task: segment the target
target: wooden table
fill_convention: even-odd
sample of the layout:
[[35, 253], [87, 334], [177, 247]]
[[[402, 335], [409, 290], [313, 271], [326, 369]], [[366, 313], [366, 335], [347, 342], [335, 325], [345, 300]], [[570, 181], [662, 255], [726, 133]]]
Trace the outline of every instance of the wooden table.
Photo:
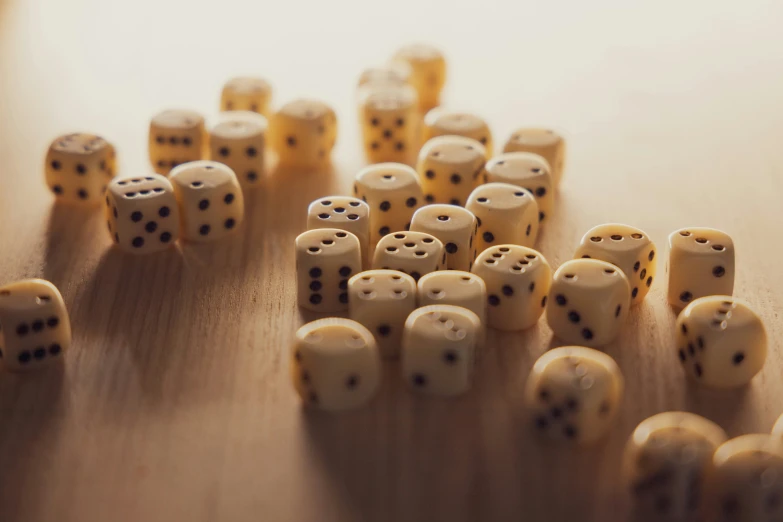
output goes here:
[[[781, 222], [783, 181], [783, 43], [781, 2], [542, 2], [511, 5], [397, 2], [382, 7], [357, 0], [279, 3], [69, 0], [0, 0], [0, 284], [29, 276], [50, 279], [61, 289], [72, 315], [74, 342], [63, 367], [26, 375], [0, 374], [0, 518], [3, 522], [338, 521], [624, 521], [629, 504], [618, 471], [622, 446], [636, 424], [649, 415], [674, 408], [697, 412], [721, 424], [732, 435], [767, 431], [783, 409]], [[398, 44], [419, 39], [438, 43], [449, 55], [448, 103], [486, 116], [501, 144], [516, 125], [543, 123], [564, 131], [569, 145], [566, 177], [539, 247], [555, 268], [570, 257], [580, 236], [592, 225], [614, 220], [642, 227], [663, 249], [669, 232], [683, 226], [706, 225], [724, 229], [734, 237], [738, 251], [737, 295], [748, 299], [765, 319], [772, 345], [765, 369], [747, 389], [719, 394], [688, 386], [673, 349], [674, 312], [665, 304], [665, 276], [658, 279], [645, 303], [633, 310], [619, 341], [607, 348], [627, 377], [627, 391], [619, 421], [604, 444], [580, 452], [534, 439], [524, 415], [521, 393], [532, 363], [554, 342], [546, 323], [519, 334], [492, 334], [470, 394], [455, 400], [424, 399], [408, 392], [394, 363], [386, 365], [382, 391], [370, 407], [335, 417], [304, 412], [289, 382], [287, 348], [302, 318], [295, 304], [293, 237], [304, 229], [306, 204], [316, 197], [343, 192], [362, 163], [353, 97], [359, 69], [384, 60]], [[249, 199], [247, 222], [232, 240], [144, 257], [129, 257], [112, 250], [100, 212], [55, 206], [43, 182], [42, 158], [49, 141], [59, 133], [91, 129], [118, 144], [123, 173], [146, 173], [146, 125], [152, 113], [168, 106], [188, 107], [215, 114], [221, 82], [236, 73], [264, 74], [274, 82], [276, 103], [304, 94], [330, 101], [342, 119], [333, 172], [310, 175], [277, 171]]]

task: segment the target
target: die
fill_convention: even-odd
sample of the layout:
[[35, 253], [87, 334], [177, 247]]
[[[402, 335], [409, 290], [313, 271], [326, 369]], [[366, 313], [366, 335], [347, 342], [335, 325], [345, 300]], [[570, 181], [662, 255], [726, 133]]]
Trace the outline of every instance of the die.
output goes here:
[[535, 362], [527, 382], [525, 392], [525, 403], [530, 413], [535, 430], [555, 440], [574, 442], [581, 445], [594, 443], [608, 432], [619, 410], [624, 388], [624, 379], [618, 366], [610, 356], [593, 349], [576, 346], [567, 346], [549, 350]]
[[269, 113], [269, 107], [272, 96], [272, 87], [265, 79], [254, 77], [235, 77], [226, 82], [222, 89], [220, 106], [222, 111], [249, 111], [267, 116]]
[[366, 203], [356, 198], [343, 196], [329, 196], [314, 201], [309, 205], [308, 210], [307, 228], [310, 230], [320, 228], [337, 228], [345, 230], [355, 235], [360, 242], [362, 266], [369, 267], [369, 222], [370, 208]]
[[631, 287], [630, 297], [632, 306], [641, 302], [647, 294], [656, 274], [657, 261], [656, 257], [656, 247], [648, 235], [641, 230], [627, 225], [611, 223], [596, 226], [589, 230], [583, 237], [575, 253], [575, 258], [592, 258], [610, 263], [621, 269], [626, 276]]
[[[360, 88], [366, 86], [401, 86], [409, 84], [412, 72], [412, 67], [406, 62], [399, 61], [380, 66], [368, 68], [362, 71], [359, 78], [358, 85]], [[417, 103], [417, 112], [418, 110], [418, 101]]]
[[389, 86], [378, 87], [374, 84], [361, 90], [359, 98], [359, 113], [366, 159], [371, 163], [388, 162], [410, 163], [415, 156], [418, 127], [418, 118], [416, 92], [410, 85]]
[[522, 246], [533, 247], [537, 239], [539, 230], [539, 208], [532, 193], [520, 187], [504, 183], [488, 183], [479, 186], [469, 195], [466, 208], [476, 216], [478, 225], [475, 243], [479, 252], [498, 244], [513, 244]]
[[552, 276], [550, 265], [540, 252], [522, 246], [506, 244], [491, 247], [483, 251], [478, 257], [472, 271], [486, 283], [488, 308], [487, 323], [490, 327], [506, 331], [522, 330], [534, 326], [544, 312], [551, 284]]
[[424, 119], [422, 138], [426, 141], [438, 136], [453, 135], [461, 136], [473, 139], [482, 144], [485, 148], [486, 160], [492, 156], [493, 146], [492, 135], [488, 125], [482, 118], [470, 113], [447, 111], [437, 106], [428, 112]]
[[592, 259], [579, 259], [566, 262], [555, 272], [548, 299], [547, 320], [556, 337], [568, 342], [579, 342], [585, 346], [596, 347], [610, 343], [615, 339], [626, 319], [630, 304], [630, 288], [627, 278], [620, 269], [606, 262]]
[[241, 186], [248, 188], [259, 186], [265, 173], [265, 145], [267, 129], [267, 120], [262, 116], [248, 111], [230, 111], [222, 114], [219, 122], [210, 129], [210, 141], [209, 150], [211, 159], [224, 164], [231, 168], [235, 174]]
[[521, 128], [514, 131], [504, 146], [503, 152], [530, 152], [542, 156], [549, 164], [554, 187], [558, 186], [562, 178], [565, 158], [565, 142], [562, 136], [550, 129], [532, 128]]
[[0, 359], [9, 371], [22, 371], [41, 368], [48, 363], [60, 360], [63, 353], [71, 347], [71, 327], [68, 313], [59, 290], [49, 281], [38, 279], [30, 279], [16, 282], [0, 287]]
[[417, 168], [426, 203], [446, 203], [454, 205], [464, 205], [473, 188], [480, 182], [480, 177], [484, 169], [485, 157], [485, 148], [475, 140], [459, 136], [440, 136], [427, 141], [420, 150], [417, 164]]
[[361, 257], [359, 240], [355, 235], [344, 230], [333, 228], [323, 228], [305, 231], [295, 239], [296, 253], [297, 286], [298, 302], [300, 307], [316, 312], [333, 313], [348, 310], [349, 297], [348, 290], [349, 278], [354, 274], [361, 272]]
[[709, 495], [706, 503], [708, 512], [704, 520], [719, 522], [746, 522], [777, 521], [783, 518], [783, 461], [783, 439], [765, 434], [749, 434], [731, 439], [723, 444], [715, 451], [712, 461], [712, 471], [708, 481]]
[[405, 46], [397, 51], [394, 56], [392, 62], [402, 62], [408, 64], [411, 69], [409, 81], [418, 92], [419, 110], [423, 113], [440, 104], [440, 96], [446, 80], [446, 62], [442, 53], [434, 47], [426, 44], [413, 44]]
[[373, 269], [394, 269], [410, 275], [417, 282], [425, 274], [445, 268], [446, 254], [442, 242], [430, 234], [419, 232], [397, 232], [383, 237], [378, 243], [375, 250], [372, 265]]
[[733, 242], [729, 235], [716, 229], [694, 227], [675, 231], [669, 237], [669, 258], [667, 266], [669, 278], [668, 287], [668, 302], [676, 308], [682, 308], [695, 299], [711, 295], [732, 295], [734, 286], [735, 264], [735, 254]]
[[399, 356], [404, 325], [409, 314], [417, 307], [417, 292], [416, 283], [411, 276], [395, 270], [369, 270], [355, 275], [348, 281], [349, 305], [349, 317], [363, 325], [374, 335], [382, 357], [395, 358]]
[[783, 413], [778, 419], [773, 428], [772, 433], [775, 435], [779, 435], [783, 436]]
[[324, 318], [306, 324], [297, 330], [292, 350], [291, 371], [293, 385], [305, 405], [327, 411], [339, 411], [357, 408], [369, 402], [376, 393], [381, 381], [381, 367], [379, 351], [372, 334], [362, 325], [352, 320], [339, 318]]
[[45, 176], [47, 184], [59, 201], [75, 202], [97, 204], [101, 202], [108, 183], [116, 173], [116, 152], [114, 147], [104, 139], [93, 134], [76, 133], [58, 137], [53, 141], [48, 150], [45, 161]]
[[415, 170], [408, 166], [398, 163], [380, 163], [363, 168], [357, 175], [353, 187], [354, 195], [367, 203], [372, 210], [369, 215], [370, 246], [375, 245], [384, 236], [395, 230], [409, 230], [412, 217], [416, 209], [422, 204], [423, 194]]
[[541, 156], [532, 153], [517, 152], [513, 153], [504, 153], [496, 156], [487, 162], [484, 179], [485, 183], [497, 182], [510, 184], [524, 188], [534, 195], [539, 210], [539, 222], [544, 222], [546, 217], [552, 213], [554, 205], [554, 195], [549, 165]]
[[422, 276], [418, 283], [418, 304], [422, 307], [432, 305], [448, 305], [457, 306], [468, 309], [478, 317], [481, 325], [477, 339], [477, 348], [481, 349], [484, 345], [486, 336], [487, 292], [484, 280], [480, 277], [470, 272], [455, 270], [433, 272]]
[[623, 476], [633, 497], [635, 513], [633, 520], [662, 520], [683, 521], [696, 520], [701, 511], [703, 494], [714, 451], [727, 439], [726, 433], [716, 424], [698, 415], [684, 412], [665, 412], [653, 416], [641, 422], [634, 431], [626, 445], [623, 462]]
[[169, 177], [177, 200], [182, 223], [181, 230], [181, 238], [188, 241], [200, 242], [217, 240], [229, 234], [241, 224], [244, 218], [244, 201], [241, 188], [233, 171], [224, 164], [211, 161], [198, 161], [184, 164], [173, 169]]
[[439, 204], [422, 206], [414, 214], [411, 222], [410, 231], [425, 232], [437, 238], [443, 243], [446, 253], [446, 268], [450, 270], [471, 271], [475, 257], [473, 245], [477, 222], [475, 216], [467, 209], [451, 205]]
[[330, 162], [330, 155], [337, 138], [337, 121], [335, 113], [328, 105], [320, 101], [305, 99], [297, 99], [282, 106], [273, 116], [270, 123], [270, 146], [276, 152], [280, 165], [292, 167], [305, 168], [323, 167]]
[[708, 296], [693, 301], [678, 316], [676, 326], [678, 334], [677, 345], [677, 353], [686, 373], [699, 383], [709, 387], [722, 388], [733, 388], [748, 384], [764, 365], [767, 353], [767, 338], [763, 322], [745, 301], [728, 296]]
[[447, 397], [465, 393], [471, 388], [475, 355], [481, 325], [479, 318], [471, 311], [461, 307], [449, 305], [433, 305], [420, 308], [411, 313], [405, 323], [402, 350], [402, 377], [415, 391], [426, 394]]
[[160, 251], [170, 248], [179, 237], [181, 223], [178, 205], [171, 182], [166, 178], [156, 173], [141, 177], [117, 177], [109, 185], [105, 200], [105, 213], [109, 232], [115, 244], [123, 250], [136, 254], [146, 254]]
[[206, 135], [204, 118], [196, 112], [187, 110], [166, 110], [155, 115], [151, 121], [149, 131], [149, 153], [150, 161], [156, 173], [165, 175], [169, 173], [171, 169], [182, 163], [203, 159], [206, 151]]

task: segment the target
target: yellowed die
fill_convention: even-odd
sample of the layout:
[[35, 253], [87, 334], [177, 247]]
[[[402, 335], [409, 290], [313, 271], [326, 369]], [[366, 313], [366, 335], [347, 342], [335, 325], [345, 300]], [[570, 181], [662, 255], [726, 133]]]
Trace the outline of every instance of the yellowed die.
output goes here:
[[733, 241], [729, 235], [719, 230], [708, 228], [692, 227], [675, 231], [669, 237], [669, 257], [667, 265], [669, 278], [668, 285], [668, 302], [676, 308], [682, 308], [695, 299], [711, 295], [732, 295], [734, 286], [735, 268], [735, 251]]
[[449, 111], [436, 106], [425, 115], [422, 136], [424, 142], [438, 136], [455, 135], [473, 139], [482, 144], [485, 148], [486, 160], [493, 155], [493, 144], [492, 135], [488, 125], [483, 119], [476, 115], [468, 113]]
[[116, 173], [116, 150], [110, 143], [97, 135], [80, 133], [74, 133], [56, 138], [49, 147], [45, 161], [45, 175], [47, 184], [59, 201], [63, 201], [96, 204], [101, 202], [108, 184]]
[[486, 163], [486, 170], [484, 178], [485, 183], [499, 182], [518, 186], [527, 189], [535, 197], [539, 212], [539, 222], [544, 222], [547, 216], [552, 214], [554, 206], [554, 195], [553, 184], [549, 166], [545, 159], [537, 154], [520, 152], [498, 154]]
[[475, 257], [474, 250], [474, 239], [477, 228], [477, 222], [475, 217], [469, 210], [452, 205], [434, 204], [421, 207], [414, 213], [410, 228], [411, 231], [428, 233], [437, 238], [443, 243], [446, 254], [446, 268], [450, 270], [459, 270], [468, 271], [472, 268]]
[[157, 114], [152, 118], [149, 130], [149, 151], [150, 161], [155, 172], [159, 174], [167, 175], [171, 169], [183, 163], [204, 159], [207, 143], [204, 118], [199, 113], [188, 110], [167, 110]]
[[417, 110], [416, 91], [409, 85], [379, 87], [372, 85], [361, 89], [359, 97], [359, 116], [363, 139], [365, 154], [370, 163], [388, 162], [411, 163], [416, 155], [419, 116]]
[[298, 99], [283, 105], [272, 117], [270, 123], [270, 146], [276, 152], [280, 165], [301, 168], [309, 168], [322, 167], [330, 163], [330, 156], [337, 139], [337, 121], [336, 114], [330, 106], [318, 100]]
[[514, 131], [504, 147], [503, 152], [529, 152], [537, 154], [545, 158], [549, 165], [554, 187], [558, 186], [562, 178], [565, 158], [565, 140], [553, 130], [540, 128], [521, 128]]
[[426, 203], [445, 203], [455, 205], [464, 205], [473, 188], [479, 183], [484, 170], [485, 156], [485, 148], [475, 140], [459, 136], [440, 136], [427, 141], [420, 150], [417, 164], [417, 168]]
[[433, 46], [425, 44], [412, 44], [403, 47], [396, 52], [392, 61], [407, 63], [411, 68], [411, 73], [409, 81], [413, 87], [417, 90], [420, 110], [423, 113], [440, 104], [440, 96], [446, 80], [446, 62], [442, 53]]
[[262, 116], [253, 112], [241, 111], [230, 111], [222, 114], [219, 122], [210, 129], [209, 157], [214, 161], [227, 165], [235, 174], [240, 185], [248, 188], [261, 185], [265, 171], [265, 147], [267, 128], [267, 120]]
[[534, 247], [538, 236], [539, 228], [539, 208], [533, 195], [527, 190], [517, 186], [504, 183], [487, 183], [477, 187], [470, 195], [465, 207], [476, 216], [478, 227], [475, 243], [479, 252], [495, 245], [513, 244], [530, 247]]
[[268, 81], [262, 78], [242, 76], [230, 79], [223, 87], [221, 95], [221, 102], [220, 106], [222, 111], [249, 111], [267, 116], [269, 115], [269, 108], [272, 96], [272, 88]]

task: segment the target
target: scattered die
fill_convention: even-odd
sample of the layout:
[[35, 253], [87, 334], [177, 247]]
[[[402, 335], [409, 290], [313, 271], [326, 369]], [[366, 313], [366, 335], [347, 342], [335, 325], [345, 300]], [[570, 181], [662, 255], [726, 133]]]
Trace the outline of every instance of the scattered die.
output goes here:
[[735, 264], [735, 255], [733, 242], [729, 235], [719, 230], [707, 228], [688, 228], [673, 232], [669, 237], [669, 260], [667, 266], [669, 275], [668, 290], [668, 302], [676, 308], [682, 308], [695, 299], [711, 295], [732, 295], [734, 286]]
[[679, 358], [687, 374], [698, 382], [707, 386], [719, 388], [732, 388], [746, 385], [763, 367], [767, 353], [767, 339], [764, 326], [760, 318], [744, 301], [728, 296], [710, 296], [695, 300], [678, 315], [676, 326], [678, 335], [677, 348]]
[[16, 282], [0, 287], [0, 359], [8, 370], [19, 371], [41, 368], [46, 363], [61, 359], [61, 355], [71, 346], [71, 327], [69, 317], [62, 296], [56, 287], [48, 281], [37, 279], [30, 279]]
[[415, 156], [418, 127], [418, 119], [416, 91], [409, 85], [379, 87], [373, 86], [361, 90], [359, 98], [359, 112], [365, 153], [367, 160], [371, 163], [389, 162], [410, 163]]
[[369, 265], [369, 221], [370, 209], [366, 203], [356, 198], [343, 196], [330, 196], [313, 201], [308, 208], [307, 229], [328, 228], [339, 228], [354, 234], [360, 241], [362, 264], [365, 267]]
[[498, 155], [487, 162], [484, 179], [485, 183], [497, 182], [510, 184], [527, 189], [535, 198], [539, 212], [539, 221], [542, 222], [552, 213], [554, 205], [554, 196], [549, 165], [541, 156], [531, 153], [513, 152]]
[[409, 85], [412, 72], [412, 69], [407, 62], [397, 61], [382, 66], [365, 69], [360, 75], [358, 83], [359, 87], [369, 86], [374, 87], [399, 86]]
[[181, 165], [172, 170], [169, 178], [177, 200], [182, 224], [181, 236], [183, 240], [199, 242], [217, 240], [227, 235], [239, 226], [244, 218], [244, 201], [241, 188], [233, 171], [226, 165], [211, 161], [197, 161]]
[[348, 410], [359, 407], [369, 402], [376, 393], [381, 381], [381, 366], [378, 348], [372, 335], [364, 326], [352, 320], [337, 318], [325, 318], [305, 324], [297, 332], [292, 351], [291, 373], [294, 387], [305, 405], [328, 411]]
[[514, 132], [504, 146], [503, 152], [529, 152], [537, 154], [543, 157], [549, 164], [554, 186], [558, 186], [562, 178], [565, 155], [565, 142], [563, 138], [552, 130], [536, 128], [520, 128]]
[[258, 186], [261, 182], [265, 171], [265, 146], [267, 127], [267, 120], [261, 115], [245, 111], [231, 111], [223, 114], [219, 122], [210, 129], [210, 158], [214, 161], [220, 162], [230, 167], [235, 174], [241, 186], [248, 187]]
[[422, 276], [418, 283], [418, 306], [441, 305], [451, 305], [465, 308], [476, 314], [480, 321], [481, 327], [477, 341], [478, 349], [484, 345], [486, 336], [487, 292], [484, 280], [480, 277], [469, 272], [453, 270], [435, 272]]
[[479, 255], [471, 271], [481, 278], [486, 285], [488, 308], [487, 323], [490, 327], [507, 331], [522, 330], [533, 326], [537, 323], [545, 308], [551, 284], [552, 276], [551, 268], [544, 256], [532, 249], [516, 245], [505, 244], [488, 248]]
[[471, 311], [462, 307], [447, 305], [433, 305], [420, 308], [411, 313], [405, 323], [402, 351], [402, 376], [414, 390], [423, 393], [441, 396], [455, 396], [466, 392], [471, 388], [476, 346], [479, 338], [481, 325], [479, 318]]
[[469, 138], [458, 136], [440, 136], [427, 141], [420, 150], [417, 164], [417, 168], [426, 203], [445, 203], [455, 205], [464, 205], [473, 188], [481, 181], [485, 160], [485, 148], [478, 142]]
[[462, 136], [476, 140], [484, 146], [487, 159], [492, 156], [493, 146], [492, 135], [488, 125], [483, 119], [473, 114], [447, 111], [437, 107], [428, 112], [424, 119], [422, 137], [424, 141], [440, 136], [451, 135]]
[[514, 185], [503, 183], [488, 183], [479, 186], [471, 193], [465, 207], [476, 216], [478, 225], [475, 242], [479, 252], [498, 244], [511, 244], [531, 247], [535, 246], [539, 230], [539, 209], [533, 195], [527, 190]]
[[250, 77], [235, 77], [226, 82], [222, 90], [220, 107], [222, 111], [249, 111], [268, 116], [272, 93], [271, 85], [264, 78]]
[[621, 269], [628, 279], [631, 289], [631, 306], [640, 303], [647, 294], [656, 274], [657, 261], [655, 245], [646, 233], [636, 228], [626, 225], [612, 223], [597, 226], [589, 230], [583, 237], [575, 253], [575, 258], [589, 258], [596, 259], [610, 263]]
[[296, 259], [298, 298], [298, 306], [317, 312], [333, 313], [347, 310], [349, 298], [348, 289], [349, 278], [362, 270], [359, 239], [353, 234], [336, 228], [323, 228], [305, 231], [296, 238]]
[[630, 304], [630, 287], [627, 279], [621, 270], [607, 262], [590, 259], [578, 259], [565, 262], [555, 273], [548, 300], [547, 313], [547, 321], [555, 336], [567, 342], [578, 343], [592, 347], [602, 346], [611, 342], [615, 339], [626, 320]]
[[409, 82], [417, 91], [420, 111], [425, 112], [436, 106], [440, 105], [440, 96], [446, 80], [446, 65], [445, 58], [439, 50], [429, 45], [421, 44], [412, 44], [399, 49], [393, 58], [392, 63], [401, 62], [408, 64], [411, 69]]
[[353, 276], [348, 282], [349, 302], [349, 315], [351, 319], [360, 323], [373, 333], [377, 342], [381, 355], [388, 358], [395, 358], [399, 356], [404, 324], [409, 314], [417, 307], [417, 292], [416, 283], [411, 276], [395, 270], [369, 270]]
[[284, 105], [273, 116], [270, 123], [270, 146], [276, 152], [280, 165], [303, 168], [311, 168], [327, 165], [330, 161], [330, 156], [337, 139], [337, 118], [331, 107], [321, 101], [304, 99], [298, 99]]
[[477, 226], [476, 218], [470, 211], [453, 205], [433, 204], [419, 208], [414, 214], [411, 222], [410, 231], [425, 232], [437, 238], [443, 243], [446, 253], [446, 268], [450, 270], [459, 270], [468, 271], [472, 268], [475, 257], [473, 244]]
[[172, 183], [166, 178], [157, 174], [151, 174], [147, 176], [115, 178], [109, 185], [105, 199], [105, 213], [109, 232], [115, 244], [125, 251], [137, 254], [146, 254], [160, 251], [170, 248], [179, 237], [181, 224], [179, 210]]
[[58, 137], [53, 141], [48, 150], [45, 161], [45, 172], [46, 182], [59, 201], [80, 202], [95, 204], [101, 202], [108, 184], [116, 173], [116, 152], [114, 147], [101, 137], [91, 134], [76, 133]]
[[187, 110], [166, 110], [154, 116], [151, 121], [149, 131], [149, 151], [150, 161], [156, 173], [165, 175], [169, 173], [171, 169], [183, 163], [204, 159], [206, 141], [205, 122], [203, 117], [196, 112]]
[[410, 232], [397, 232], [383, 237], [376, 246], [372, 265], [374, 269], [394, 269], [411, 275], [416, 282], [425, 274], [445, 268], [446, 254], [442, 242], [430, 234], [408, 231]]

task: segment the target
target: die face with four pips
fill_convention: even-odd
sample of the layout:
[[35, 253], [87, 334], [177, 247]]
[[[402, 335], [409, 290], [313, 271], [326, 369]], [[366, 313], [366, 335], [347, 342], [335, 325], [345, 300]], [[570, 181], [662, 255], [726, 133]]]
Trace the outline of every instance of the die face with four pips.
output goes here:
[[401, 86], [369, 86], [360, 90], [359, 97], [359, 114], [366, 158], [371, 163], [390, 162], [411, 163], [415, 157], [419, 117], [417, 109], [417, 93], [409, 84]]
[[676, 308], [683, 308], [692, 301], [701, 297], [713, 295], [732, 295], [734, 286], [735, 268], [735, 251], [733, 241], [729, 235], [719, 230], [708, 228], [691, 227], [675, 231], [669, 237], [669, 258], [667, 266], [669, 278], [668, 285], [668, 302]]
[[396, 270], [411, 275], [416, 282], [424, 275], [439, 270], [445, 269], [446, 261], [446, 252], [441, 241], [428, 233], [408, 231], [409, 232], [396, 232], [383, 237], [376, 246], [372, 265], [374, 269], [389, 269]]
[[554, 204], [554, 195], [552, 179], [549, 166], [545, 159], [537, 154], [521, 152], [514, 152], [497, 155], [487, 162], [484, 179], [485, 183], [505, 183], [521, 187], [529, 191], [534, 197], [538, 206], [539, 214], [539, 221], [543, 223], [553, 212]]
[[166, 175], [175, 167], [183, 163], [203, 159], [206, 152], [206, 135], [204, 118], [196, 112], [187, 110], [167, 110], [157, 114], [152, 118], [149, 130], [149, 154], [151, 165], [156, 173]]
[[411, 222], [410, 231], [425, 232], [437, 238], [443, 243], [446, 253], [446, 268], [450, 270], [459, 270], [468, 271], [472, 268], [475, 257], [474, 241], [477, 222], [475, 216], [468, 210], [453, 205], [437, 204], [422, 206], [414, 214]]
[[270, 123], [270, 146], [276, 153], [280, 165], [301, 168], [310, 168], [321, 167], [329, 164], [331, 160], [330, 156], [337, 139], [337, 120], [336, 115], [332, 108], [321, 101], [308, 99], [297, 99], [282, 106], [273, 116]]
[[496, 245], [503, 244], [513, 244], [534, 248], [538, 236], [539, 226], [539, 209], [533, 195], [528, 190], [514, 185], [503, 183], [488, 183], [479, 186], [470, 194], [466, 206], [477, 218], [477, 231], [475, 243], [479, 252]]
[[308, 208], [307, 228], [311, 230], [321, 228], [339, 228], [349, 232], [356, 236], [360, 242], [362, 261], [362, 266], [367, 267], [369, 263], [370, 211], [368, 204], [356, 198], [345, 196], [329, 196], [313, 201]]
[[272, 87], [264, 78], [242, 76], [233, 78], [226, 82], [222, 90], [220, 107], [222, 111], [248, 111], [268, 116], [269, 112], [269, 108], [272, 96]]
[[235, 174], [241, 186], [249, 188], [259, 186], [265, 173], [265, 147], [267, 128], [267, 120], [262, 116], [253, 112], [241, 111], [233, 111], [221, 114], [220, 121], [210, 129], [209, 157], [214, 161], [222, 163], [231, 168]]
[[417, 165], [417, 170], [426, 203], [442, 203], [456, 205], [464, 205], [468, 197], [476, 185], [481, 182], [485, 161], [486, 150], [478, 141], [460, 136], [440, 136], [427, 141], [420, 150]]
[[448, 111], [438, 107], [429, 111], [424, 118], [423, 134], [422, 139], [426, 141], [438, 136], [453, 135], [466, 137], [477, 141], [484, 146], [487, 159], [492, 156], [493, 147], [492, 134], [486, 122], [478, 116], [469, 113]]
[[550, 129], [534, 128], [520, 128], [513, 132], [511, 136], [504, 146], [503, 152], [528, 152], [537, 154], [543, 157], [549, 165], [554, 187], [558, 186], [562, 178], [565, 158], [565, 141], [562, 136]]
[[58, 137], [53, 141], [48, 150], [45, 161], [45, 173], [47, 184], [55, 196], [60, 201], [94, 204], [101, 203], [108, 184], [116, 173], [116, 152], [114, 147], [101, 137], [91, 134], [76, 133]]

